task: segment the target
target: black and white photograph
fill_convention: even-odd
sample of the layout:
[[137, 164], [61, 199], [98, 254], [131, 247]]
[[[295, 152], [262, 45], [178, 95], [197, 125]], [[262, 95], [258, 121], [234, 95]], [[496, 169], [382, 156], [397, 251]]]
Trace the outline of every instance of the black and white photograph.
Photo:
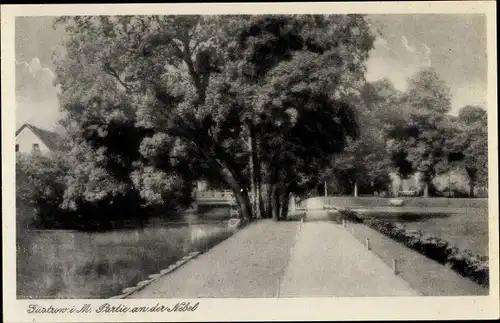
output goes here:
[[[142, 300], [140, 311], [160, 312], [161, 300], [183, 299], [165, 306], [168, 311], [197, 312], [206, 299], [250, 301], [272, 299], [376, 298], [390, 302], [408, 298], [482, 297], [498, 299], [498, 205], [496, 84], [490, 63], [497, 58], [488, 33], [489, 14], [478, 12], [442, 12], [364, 13], [363, 3], [358, 3], [359, 12], [336, 10], [290, 13], [285, 10], [237, 12], [211, 13], [190, 6], [192, 12], [179, 14], [165, 9], [146, 13], [108, 9], [104, 14], [77, 12], [23, 15], [22, 7], [10, 20], [11, 56], [2, 55], [2, 81], [7, 72], [3, 65], [9, 65], [11, 107], [3, 102], [2, 114], [11, 114], [8, 129], [2, 120], [2, 134], [11, 139], [2, 142], [2, 159], [10, 158], [12, 181], [3, 180], [2, 191], [16, 206], [2, 212], [5, 233], [9, 224], [10, 284], [15, 300], [26, 302], [22, 310], [29, 315], [57, 314], [57, 300], [106, 300], [92, 307], [94, 313], [120, 311], [133, 315], [133, 300]], [[91, 312], [85, 306], [75, 312]]]

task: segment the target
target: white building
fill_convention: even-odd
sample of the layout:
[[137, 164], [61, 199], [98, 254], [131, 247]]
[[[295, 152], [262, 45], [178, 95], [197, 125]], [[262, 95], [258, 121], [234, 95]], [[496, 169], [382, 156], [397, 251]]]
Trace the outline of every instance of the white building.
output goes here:
[[38, 152], [45, 153], [57, 150], [60, 146], [60, 135], [54, 132], [42, 129], [37, 127], [30, 124], [23, 124], [16, 132], [16, 140], [15, 147], [16, 153], [25, 153]]

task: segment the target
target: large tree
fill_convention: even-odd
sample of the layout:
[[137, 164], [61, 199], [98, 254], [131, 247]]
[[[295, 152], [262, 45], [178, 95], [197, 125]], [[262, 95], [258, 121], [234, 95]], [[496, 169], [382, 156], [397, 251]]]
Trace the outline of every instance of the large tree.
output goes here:
[[[353, 108], [344, 98], [357, 90], [362, 81], [368, 52], [372, 48], [373, 40], [367, 21], [360, 15], [338, 15], [334, 16], [176, 16], [64, 17], [57, 21], [66, 25], [69, 35], [61, 55], [56, 61], [58, 80], [61, 85], [61, 104], [66, 113], [65, 125], [73, 135], [76, 155], [86, 164], [87, 173], [102, 170], [100, 176], [88, 175], [75, 178], [73, 187], [89, 186], [79, 184], [98, 178], [104, 184], [97, 199], [108, 194], [122, 195], [134, 188], [143, 199], [163, 199], [180, 187], [187, 191], [185, 183], [200, 177], [214, 177], [232, 188], [244, 219], [251, 218], [257, 206], [255, 202], [253, 212], [246, 187], [264, 182], [268, 184], [275, 217], [286, 216], [287, 197], [300, 183], [299, 176], [311, 174], [303, 160], [322, 157], [326, 154], [342, 150], [346, 136], [354, 134]], [[166, 194], [157, 195], [158, 188]]]
[[487, 114], [484, 108], [477, 106], [465, 106], [459, 111], [459, 115], [454, 124], [453, 132], [449, 137], [447, 146], [450, 158], [450, 163], [454, 166], [464, 169], [469, 178], [469, 196], [473, 198], [476, 185], [487, 186], [488, 178], [488, 135]]
[[358, 186], [370, 187], [373, 191], [381, 191], [386, 190], [389, 182], [389, 174], [392, 168], [390, 156], [386, 153], [387, 139], [384, 130], [398, 118], [398, 104], [401, 95], [387, 78], [370, 83], [365, 83], [358, 97], [351, 99], [357, 107], [357, 112], [360, 134], [358, 140], [349, 140], [347, 147], [338, 157], [332, 160], [331, 170], [339, 177], [346, 179], [348, 184], [352, 184], [354, 195], [358, 196]]
[[401, 102], [401, 118], [388, 127], [388, 135], [391, 140], [390, 150], [393, 156], [398, 156], [401, 164], [406, 164], [409, 169], [419, 172], [424, 186], [424, 196], [428, 196], [430, 183], [436, 174], [440, 174], [448, 170], [448, 164], [445, 150], [446, 134], [449, 127], [446, 114], [451, 108], [451, 96], [450, 91], [446, 84], [431, 67], [420, 71], [409, 80], [408, 88], [405, 92]]

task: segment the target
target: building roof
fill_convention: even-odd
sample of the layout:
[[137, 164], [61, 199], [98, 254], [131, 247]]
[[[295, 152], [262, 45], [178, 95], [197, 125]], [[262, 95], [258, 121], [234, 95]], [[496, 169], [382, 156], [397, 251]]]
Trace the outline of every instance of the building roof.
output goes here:
[[60, 148], [61, 138], [61, 136], [55, 132], [42, 129], [30, 124], [26, 123], [21, 126], [16, 132], [16, 136], [23, 131], [24, 128], [28, 128], [52, 151], [61, 149]]

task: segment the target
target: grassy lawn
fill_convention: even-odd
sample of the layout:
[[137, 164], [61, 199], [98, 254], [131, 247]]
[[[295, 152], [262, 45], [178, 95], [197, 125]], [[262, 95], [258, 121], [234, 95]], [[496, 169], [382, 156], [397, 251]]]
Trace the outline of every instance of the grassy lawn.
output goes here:
[[[456, 199], [438, 199], [436, 204], [427, 203], [427, 208], [438, 207], [443, 209], [446, 213], [426, 213], [424, 208], [421, 213], [414, 213], [373, 211], [367, 208], [367, 212], [358, 213], [363, 218], [372, 217], [401, 223], [410, 229], [419, 230], [423, 233], [432, 235], [440, 238], [452, 245], [461, 249], [468, 249], [480, 255], [486, 255], [488, 248], [488, 211], [485, 203], [476, 205], [474, 209], [470, 200]], [[354, 230], [354, 236], [364, 243], [368, 238], [373, 251], [384, 261], [392, 267], [392, 259], [397, 259], [400, 275], [413, 287], [425, 295], [438, 296], [486, 295], [488, 290], [469, 279], [462, 276], [451, 269], [415, 251], [408, 248], [404, 245], [363, 224], [353, 223], [348, 223], [348, 231]], [[439, 203], [444, 203], [444, 200], [450, 200], [454, 207], [444, 207]], [[454, 212], [461, 202], [464, 207], [458, 212]], [[352, 209], [357, 209], [350, 204]]]
[[478, 295], [488, 295], [488, 289], [483, 287], [469, 279], [462, 276], [450, 269], [405, 246], [362, 224], [348, 223], [346, 229], [350, 231], [360, 242], [365, 243], [366, 239], [369, 238], [371, 250], [383, 260], [388, 266], [392, 266], [392, 259], [397, 259], [397, 267], [398, 273], [410, 286], [426, 296], [455, 296]]
[[488, 213], [481, 210], [472, 210], [473, 213], [467, 214], [452, 214], [447, 217], [430, 217], [424, 221], [414, 222], [405, 222], [406, 226], [413, 229], [418, 229], [426, 233], [432, 234], [440, 238], [461, 249], [468, 249], [480, 255], [488, 255]]
[[[473, 199], [465, 198], [457, 199], [459, 198], [434, 198], [412, 197], [403, 197], [398, 199], [404, 199], [404, 206], [413, 207], [435, 207], [468, 208], [475, 208], [488, 209], [488, 199], [484, 198], [477, 198]], [[336, 207], [349, 208], [378, 207], [389, 206], [389, 200], [392, 198], [374, 197], [364, 197], [342, 196], [335, 196], [333, 197], [318, 197], [324, 204], [336, 206]]]
[[26, 231], [18, 239], [17, 268], [17, 288], [18, 298], [106, 298], [120, 294], [123, 288], [133, 286], [140, 281], [146, 279], [149, 274], [157, 273], [193, 250], [202, 250], [216, 244], [230, 235], [224, 225], [203, 225], [176, 227], [160, 227], [137, 230], [123, 230], [101, 233], [90, 233], [48, 230], [40, 231]]
[[363, 214], [363, 217], [371, 217], [403, 223], [407, 227], [411, 229], [419, 230], [425, 233], [434, 235], [461, 249], [468, 249], [480, 255], [487, 255], [488, 245], [488, 215], [487, 210], [478, 208], [476, 209], [468, 209], [468, 213], [461, 213], [413, 214], [375, 213]]

